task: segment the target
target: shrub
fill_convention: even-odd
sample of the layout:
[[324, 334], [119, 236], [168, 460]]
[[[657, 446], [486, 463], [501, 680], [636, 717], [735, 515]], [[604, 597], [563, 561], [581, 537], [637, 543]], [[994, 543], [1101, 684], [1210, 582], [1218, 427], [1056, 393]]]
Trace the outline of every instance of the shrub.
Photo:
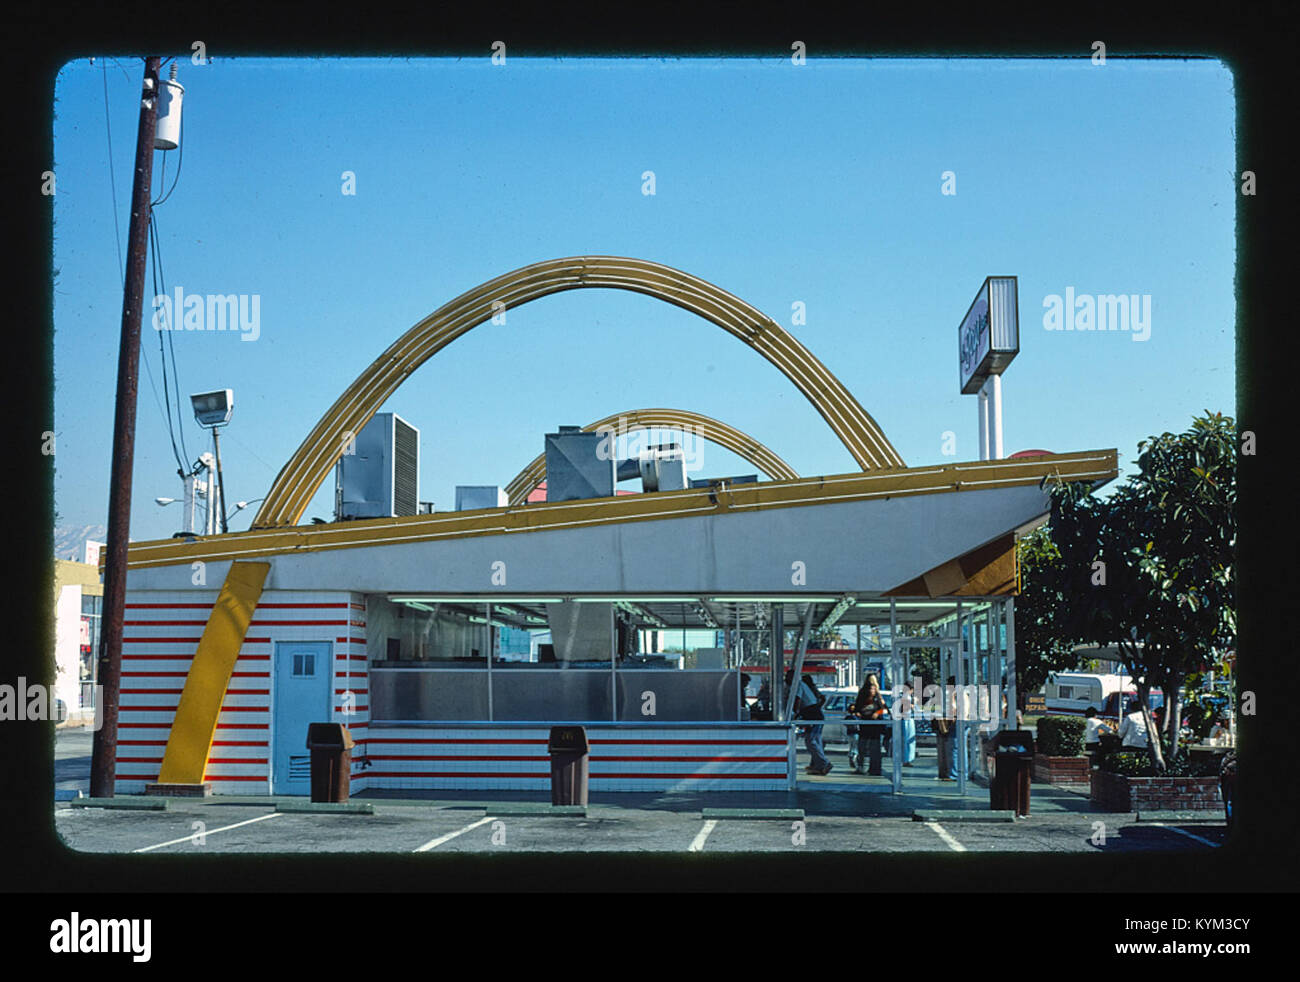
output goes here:
[[1062, 716], [1044, 716], [1037, 723], [1037, 752], [1047, 756], [1075, 757], [1083, 755], [1083, 739], [1086, 723], [1082, 717]]
[[1127, 777], [1210, 777], [1219, 776], [1219, 764], [1213, 758], [1193, 759], [1188, 755], [1184, 754], [1170, 760], [1163, 775], [1158, 774], [1153, 759], [1147, 750], [1130, 750], [1109, 753], [1100, 760], [1100, 768], [1105, 771]]
[[1101, 760], [1099, 765], [1102, 770], [1119, 775], [1132, 777], [1145, 776], [1154, 776], [1155, 768], [1148, 751], [1143, 750], [1131, 751], [1118, 751], [1105, 755]]

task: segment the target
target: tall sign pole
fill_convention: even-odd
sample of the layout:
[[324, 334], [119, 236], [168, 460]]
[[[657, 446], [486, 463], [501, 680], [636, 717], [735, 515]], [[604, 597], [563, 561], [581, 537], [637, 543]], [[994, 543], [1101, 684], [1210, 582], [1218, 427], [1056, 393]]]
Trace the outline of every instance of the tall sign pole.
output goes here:
[[1003, 455], [1001, 374], [1019, 352], [1017, 277], [997, 276], [986, 278], [959, 327], [959, 383], [962, 394], [978, 394], [979, 447], [981, 460], [1001, 459]]
[[98, 679], [102, 701], [102, 726], [93, 737], [90, 797], [110, 797], [114, 794], [122, 636], [136, 416], [139, 355], [151, 194], [152, 160], [155, 143], [160, 57], [146, 57], [137, 139], [119, 353], [100, 648], [98, 658]]

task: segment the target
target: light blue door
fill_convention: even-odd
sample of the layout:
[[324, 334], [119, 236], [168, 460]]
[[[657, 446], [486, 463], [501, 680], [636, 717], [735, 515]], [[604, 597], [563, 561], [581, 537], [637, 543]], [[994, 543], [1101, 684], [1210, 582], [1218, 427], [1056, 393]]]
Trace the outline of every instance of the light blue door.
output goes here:
[[274, 684], [272, 732], [272, 794], [308, 794], [310, 790], [310, 753], [306, 745], [308, 725], [315, 722], [326, 722], [331, 719], [329, 686], [332, 667], [333, 642], [276, 642], [273, 671]]

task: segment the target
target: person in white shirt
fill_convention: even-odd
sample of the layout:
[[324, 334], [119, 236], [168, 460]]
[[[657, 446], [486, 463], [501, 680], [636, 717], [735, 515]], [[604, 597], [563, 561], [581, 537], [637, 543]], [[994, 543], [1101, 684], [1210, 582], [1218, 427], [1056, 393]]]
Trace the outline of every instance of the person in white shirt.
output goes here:
[[1145, 749], [1149, 747], [1146, 723], [1139, 708], [1125, 716], [1120, 726], [1119, 735], [1123, 747]]
[[1102, 734], [1109, 734], [1113, 732], [1110, 727], [1099, 718], [1095, 708], [1090, 707], [1085, 713], [1085, 731], [1084, 736], [1085, 750], [1091, 753], [1097, 750]]
[[1227, 722], [1221, 714], [1216, 719], [1208, 735], [1209, 742], [1216, 744], [1221, 743], [1228, 743], [1231, 735]]

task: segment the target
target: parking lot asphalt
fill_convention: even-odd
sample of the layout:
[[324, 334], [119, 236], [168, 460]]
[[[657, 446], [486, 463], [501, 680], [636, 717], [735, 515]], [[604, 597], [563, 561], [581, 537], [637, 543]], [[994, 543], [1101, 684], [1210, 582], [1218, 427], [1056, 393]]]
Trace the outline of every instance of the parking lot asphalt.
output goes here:
[[1008, 822], [916, 821], [909, 817], [872, 818], [810, 814], [803, 818], [705, 818], [701, 809], [636, 808], [635, 804], [590, 804], [586, 816], [496, 815], [503, 802], [374, 802], [373, 814], [299, 814], [274, 811], [274, 804], [171, 799], [165, 812], [61, 807], [55, 809], [56, 831], [68, 847], [79, 852], [189, 854], [200, 852], [232, 853], [597, 852], [674, 852], [747, 853], [798, 850], [842, 852], [1124, 852], [1136, 850], [1195, 851], [1223, 844], [1223, 824], [1138, 823], [1132, 815], [1058, 813]]
[[[198, 852], [253, 854], [332, 853], [567, 852], [750, 853], [801, 850], [836, 852], [1072, 852], [1195, 851], [1218, 847], [1226, 840], [1221, 811], [1190, 821], [1137, 821], [1137, 815], [1095, 813], [1085, 794], [1034, 784], [1030, 817], [990, 823], [987, 791], [974, 785], [965, 797], [921, 774], [909, 775], [903, 795], [890, 793], [887, 780], [844, 776], [807, 781], [801, 767], [798, 789], [792, 792], [666, 793], [592, 793], [586, 816], [546, 814], [546, 800], [531, 792], [362, 792], [353, 800], [372, 804], [373, 814], [276, 812], [276, 802], [304, 802], [304, 797], [216, 796], [205, 799], [169, 799], [167, 810], [147, 811], [72, 806], [68, 801], [53, 802], [55, 831], [70, 849], [90, 853], [191, 854]], [[56, 788], [86, 792], [90, 735], [86, 732], [59, 736], [56, 755]], [[712, 817], [704, 809], [779, 809], [784, 817]], [[537, 813], [511, 815], [522, 801], [543, 806]], [[940, 811], [940, 821], [916, 821], [916, 813]]]

